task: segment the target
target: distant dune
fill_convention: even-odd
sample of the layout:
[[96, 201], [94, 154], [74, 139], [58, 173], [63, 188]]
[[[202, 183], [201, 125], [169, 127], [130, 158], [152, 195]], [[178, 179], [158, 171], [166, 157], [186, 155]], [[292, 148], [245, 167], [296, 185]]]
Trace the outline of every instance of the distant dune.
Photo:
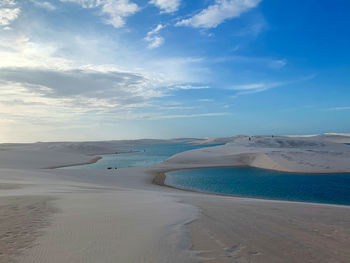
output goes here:
[[[167, 167], [180, 166], [184, 168], [189, 167], [232, 166], [248, 166], [290, 172], [321, 173], [333, 173], [350, 172], [350, 147], [341, 143], [330, 142], [329, 136], [295, 137], [271, 136], [246, 136], [242, 135], [231, 138], [225, 145], [207, 148], [198, 149], [178, 154], [168, 159], [162, 166]], [[337, 134], [337, 138], [342, 137]]]

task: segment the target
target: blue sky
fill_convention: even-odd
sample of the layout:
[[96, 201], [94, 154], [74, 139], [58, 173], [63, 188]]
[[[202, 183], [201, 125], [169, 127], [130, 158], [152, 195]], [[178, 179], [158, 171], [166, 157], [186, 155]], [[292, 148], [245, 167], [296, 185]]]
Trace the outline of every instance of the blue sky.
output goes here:
[[78, 140], [231, 136], [237, 134], [308, 134], [328, 132], [350, 132], [350, 34], [350, 1], [288, 0], [103, 0], [0, 0], [0, 142]]

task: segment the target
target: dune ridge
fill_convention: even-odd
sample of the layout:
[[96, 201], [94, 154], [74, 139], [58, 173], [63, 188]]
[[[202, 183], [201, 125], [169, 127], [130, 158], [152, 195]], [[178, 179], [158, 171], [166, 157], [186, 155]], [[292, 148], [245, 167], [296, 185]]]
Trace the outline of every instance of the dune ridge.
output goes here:
[[330, 142], [313, 138], [299, 138], [263, 136], [237, 136], [225, 145], [207, 148], [197, 149], [177, 154], [165, 161], [162, 165], [165, 170], [167, 166], [172, 170], [174, 166], [185, 168], [190, 167], [248, 166], [267, 169], [277, 170], [286, 172], [307, 173], [343, 173], [350, 172], [350, 163], [347, 161], [350, 157], [350, 147], [344, 144]]

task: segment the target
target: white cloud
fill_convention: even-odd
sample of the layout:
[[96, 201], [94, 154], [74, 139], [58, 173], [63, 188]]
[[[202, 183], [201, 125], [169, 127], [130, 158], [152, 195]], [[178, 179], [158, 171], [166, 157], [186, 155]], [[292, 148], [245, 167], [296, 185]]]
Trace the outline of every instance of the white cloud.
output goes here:
[[225, 63], [229, 62], [230, 63], [235, 64], [241, 68], [248, 67], [257, 67], [268, 68], [274, 70], [279, 70], [287, 66], [289, 62], [285, 59], [266, 57], [252, 57], [248, 56], [230, 55], [231, 56], [218, 57], [214, 58], [209, 62], [216, 63]]
[[[119, 42], [104, 36], [92, 34], [79, 35], [68, 28], [63, 32], [50, 27], [42, 21], [38, 26], [34, 19], [20, 20], [13, 26], [13, 30], [0, 32], [0, 127], [5, 123], [9, 123], [19, 131], [31, 129], [34, 133], [54, 127], [66, 127], [69, 134], [73, 126], [89, 123], [105, 123], [111, 121], [140, 119], [138, 112], [145, 113], [148, 107], [161, 98], [162, 102], [167, 103], [168, 97], [175, 94], [173, 87], [180, 89], [190, 89], [189, 83], [202, 83], [203, 74], [202, 67], [203, 58], [197, 57], [158, 57], [139, 50], [130, 45], [122, 46]], [[167, 108], [173, 113], [170, 118], [180, 118], [179, 110], [191, 110], [190, 107]], [[165, 110], [160, 110], [161, 116], [157, 116], [158, 112], [148, 114], [144, 119], [150, 120], [154, 117], [160, 119], [165, 118]], [[151, 31], [153, 36], [161, 33], [165, 26], [161, 25], [156, 27]], [[34, 33], [44, 27], [45, 38], [39, 37]], [[97, 3], [84, 3], [93, 6]], [[199, 88], [201, 84], [197, 84], [193, 87]], [[18, 132], [14, 138], [22, 135]], [[12, 134], [9, 130], [7, 136]]]
[[115, 28], [119, 28], [125, 25], [125, 18], [134, 14], [139, 11], [140, 8], [137, 4], [133, 3], [128, 0], [60, 0], [63, 2], [73, 2], [79, 4], [84, 8], [94, 8], [101, 7], [101, 14], [108, 16], [105, 19], [105, 23], [113, 25]]
[[52, 56], [57, 51], [57, 47], [52, 44], [46, 43], [45, 45], [31, 41], [29, 38], [22, 34], [16, 33], [17, 34], [6, 35], [0, 34], [0, 69], [4, 67], [46, 67], [49, 65], [54, 68], [69, 68], [74, 63], [68, 59]]
[[350, 110], [350, 106], [340, 106], [342, 107], [337, 107], [329, 108], [329, 110], [334, 111], [345, 111]]
[[176, 85], [176, 86], [169, 88], [172, 90], [194, 90], [207, 89], [211, 88], [209, 86], [187, 85]]
[[231, 97], [235, 98], [241, 95], [244, 95], [257, 93], [265, 91], [273, 88], [294, 84], [301, 82], [308, 81], [316, 77], [316, 75], [308, 75], [310, 76], [303, 77], [293, 80], [288, 81], [272, 82], [262, 82], [247, 84], [242, 85], [238, 85], [231, 87], [231, 90], [237, 91], [237, 93], [233, 96]]
[[212, 113], [204, 113], [184, 114], [172, 114], [168, 115], [151, 113], [149, 113], [137, 114], [131, 117], [134, 119], [138, 119], [143, 120], [141, 119], [154, 120], [170, 119], [187, 118], [191, 118], [208, 117], [225, 116], [230, 115], [230, 113], [224, 112], [216, 112]]
[[[126, 120], [154, 120], [184, 118], [209, 117], [226, 115], [229, 113], [221, 112], [208, 113], [168, 114], [156, 112], [145, 112], [145, 108], [149, 103], [153, 99], [165, 96], [166, 89], [156, 85], [150, 80], [140, 75], [122, 72], [105, 72], [90, 70], [53, 70], [18, 68], [3, 68], [0, 72], [0, 124], [5, 121], [14, 124], [23, 124], [27, 123], [32, 125], [51, 126], [60, 123], [66, 123], [70, 125], [81, 116], [89, 116], [103, 121]], [[169, 106], [162, 110], [191, 110], [195, 107]], [[141, 113], [137, 112], [136, 108], [143, 109]]]
[[84, 8], [95, 8], [101, 5], [104, 0], [61, 0], [61, 2], [72, 2], [80, 5]]
[[1, 8], [0, 11], [0, 24], [1, 26], [5, 26], [8, 25], [18, 17], [20, 13], [20, 9], [18, 8], [10, 9], [12, 8]]
[[165, 110], [192, 110], [197, 108], [198, 107], [190, 106], [163, 106], [159, 107], [160, 109]]
[[20, 14], [21, 11], [20, 8], [16, 7], [16, 2], [12, 0], [0, 0], [0, 26], [4, 26], [6, 28], [15, 20], [17, 19]]
[[[88, 66], [68, 69], [64, 68], [49, 69], [41, 66], [33, 68], [27, 67], [1, 67], [0, 74], [0, 108], [3, 114], [7, 114], [7, 119], [18, 122], [18, 112], [23, 120], [27, 116], [29, 122], [40, 122], [49, 118], [50, 114], [60, 116], [61, 121], [69, 121], [78, 114], [88, 113], [92, 111], [96, 114], [108, 114], [103, 118], [136, 119], [162, 119], [166, 117], [149, 115], [141, 117], [133, 110], [143, 108], [148, 105], [152, 105], [154, 99], [169, 96], [171, 91], [178, 89], [199, 89], [208, 88], [207, 86], [175, 85], [168, 85], [168, 81], [156, 76], [137, 73], [125, 72], [107, 67]], [[189, 116], [174, 115], [168, 118], [180, 118]], [[171, 110], [185, 110], [179, 107]], [[126, 111], [130, 115], [125, 115]]]
[[286, 81], [286, 83], [280, 82], [275, 82], [273, 83], [256, 83], [241, 85], [234, 86], [230, 89], [237, 91], [238, 91], [233, 97], [235, 98], [241, 95], [244, 95], [258, 93], [280, 86], [288, 84]]
[[154, 116], [150, 118], [154, 120], [161, 119], [169, 119], [186, 118], [193, 118], [204, 117], [208, 117], [223, 116], [230, 115], [229, 113], [223, 112], [217, 112], [213, 113], [208, 113], [190, 114], [186, 114], [168, 115], [164, 115]]
[[133, 109], [143, 107], [152, 99], [165, 96], [165, 90], [153, 80], [138, 74], [115, 71], [99, 71], [86, 69], [64, 70], [57, 70], [21, 68], [2, 68], [0, 72], [0, 110], [1, 114], [6, 116], [7, 120], [11, 120], [15, 122], [24, 121], [30, 123], [45, 123], [51, 116], [55, 116], [55, 120], [65, 122], [69, 122], [78, 115], [85, 114], [92, 112], [96, 115], [107, 114], [109, 117], [104, 116], [103, 118], [123, 118], [126, 112], [133, 111]]
[[151, 41], [151, 43], [147, 46], [151, 49], [156, 48], [160, 46], [164, 43], [164, 38], [159, 36], [153, 36], [151, 40], [148, 39], [150, 38], [146, 38], [147, 41]]
[[261, 91], [265, 90], [270, 87], [271, 87], [271, 84], [259, 83], [256, 83], [252, 84], [240, 85], [232, 87], [232, 90], [248, 90]]
[[138, 5], [134, 3], [130, 3], [129, 0], [106, 0], [102, 7], [102, 12], [109, 15], [109, 17], [110, 18], [106, 19], [106, 22], [112, 25], [117, 28], [124, 26], [125, 22], [125, 17], [127, 17], [136, 13], [139, 9]]
[[212, 102], [215, 100], [211, 99], [199, 99], [196, 101], [201, 102]]
[[286, 61], [288, 60], [282, 59], [280, 60], [275, 60], [271, 61], [270, 66], [272, 68], [276, 69], [280, 69], [286, 66], [288, 62]]
[[156, 48], [160, 46], [164, 43], [164, 38], [160, 36], [159, 35], [160, 30], [162, 30], [165, 26], [162, 25], [162, 24], [158, 24], [157, 27], [152, 30], [148, 32], [145, 38], [146, 41], [149, 42], [148, 47], [149, 48], [151, 49]]
[[[185, 83], [203, 83], [205, 76], [205, 70], [202, 66], [203, 59], [199, 57], [161, 57], [149, 56], [143, 51], [136, 50], [131, 47], [127, 47], [117, 48], [115, 43], [103, 38], [96, 38], [89, 36], [78, 36], [64, 34], [64, 36], [54, 35], [50, 42], [44, 41], [39, 41], [34, 38], [30, 39], [26, 36], [18, 32], [14, 32], [10, 34], [0, 34], [0, 68], [15, 68], [13, 67], [63, 70], [86, 69], [101, 71], [116, 71], [129, 72], [144, 76], [156, 85], [166, 87], [171, 87]], [[78, 42], [75, 40], [79, 38]]]
[[17, 3], [13, 0], [0, 0], [0, 7], [9, 6], [15, 6], [16, 4]]
[[177, 26], [191, 26], [197, 28], [215, 28], [226, 20], [238, 17], [243, 13], [257, 6], [262, 0], [216, 0], [214, 4], [203, 10], [199, 13], [187, 19], [184, 19], [176, 23]]
[[46, 9], [50, 11], [56, 10], [56, 6], [51, 3], [52, 2], [42, 1], [34, 0], [30, 0], [33, 4], [39, 7]]
[[162, 13], [172, 13], [178, 10], [180, 5], [180, 0], [151, 0], [150, 3], [156, 6], [160, 9]]

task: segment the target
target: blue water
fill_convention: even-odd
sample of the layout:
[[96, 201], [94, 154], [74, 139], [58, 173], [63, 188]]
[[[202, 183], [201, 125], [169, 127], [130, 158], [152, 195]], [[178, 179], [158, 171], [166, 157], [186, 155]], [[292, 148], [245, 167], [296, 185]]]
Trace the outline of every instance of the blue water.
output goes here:
[[123, 149], [119, 149], [117, 150], [130, 151], [139, 151], [137, 152], [117, 154], [111, 154], [101, 155], [102, 159], [97, 162], [97, 163], [85, 165], [67, 167], [63, 169], [107, 169], [108, 167], [117, 168], [139, 167], [152, 165], [153, 164], [159, 163], [167, 159], [173, 155], [184, 151], [206, 147], [216, 146], [218, 145], [194, 145], [186, 143], [173, 143], [169, 144], [157, 144], [140, 146], [132, 147], [123, 147]]
[[350, 205], [350, 174], [292, 174], [252, 168], [207, 168], [205, 169], [184, 170], [166, 173], [166, 177], [165, 184], [179, 188], [211, 193], [223, 194], [248, 197], [310, 202]]

